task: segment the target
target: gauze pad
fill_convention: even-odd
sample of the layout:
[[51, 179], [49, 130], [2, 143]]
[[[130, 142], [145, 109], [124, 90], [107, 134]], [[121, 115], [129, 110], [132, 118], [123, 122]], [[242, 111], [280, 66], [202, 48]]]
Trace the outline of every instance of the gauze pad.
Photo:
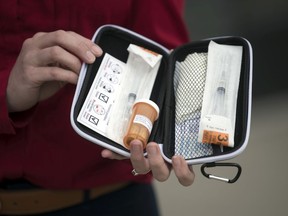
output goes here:
[[213, 149], [211, 145], [198, 142], [199, 125], [201, 112], [202, 102], [204, 90], [207, 62], [207, 53], [192, 53], [187, 56], [184, 61], [180, 62], [177, 61], [175, 67], [174, 79], [175, 101], [175, 155], [182, 155], [185, 159], [192, 158], [196, 158], [211, 155], [213, 154]]
[[198, 141], [201, 142], [215, 144], [232, 147], [234, 146], [234, 135], [236, 116], [236, 109], [238, 89], [241, 69], [242, 53], [242, 46], [221, 45], [211, 41], [208, 48], [208, 60], [206, 81], [203, 100]]

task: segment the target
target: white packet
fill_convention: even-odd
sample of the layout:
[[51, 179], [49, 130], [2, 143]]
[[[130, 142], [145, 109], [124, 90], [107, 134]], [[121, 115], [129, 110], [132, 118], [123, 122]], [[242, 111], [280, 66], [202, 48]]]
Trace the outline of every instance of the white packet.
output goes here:
[[109, 127], [107, 127], [107, 137], [122, 145], [123, 145], [123, 137], [126, 131], [130, 117], [131, 113], [131, 109], [134, 102], [139, 99], [149, 99], [151, 94], [161, 61], [162, 55], [138, 46], [131, 43], [128, 48], [129, 54], [128, 59], [126, 64], [125, 73], [120, 87], [117, 94], [115, 102], [111, 111], [111, 114], [109, 122]]
[[202, 107], [200, 124], [198, 140], [199, 142], [215, 144], [232, 147], [234, 146], [234, 135], [236, 116], [236, 108], [239, 83], [241, 68], [242, 54], [243, 46], [225, 45], [221, 45], [211, 41], [208, 48], [208, 58], [207, 73], [204, 94]]

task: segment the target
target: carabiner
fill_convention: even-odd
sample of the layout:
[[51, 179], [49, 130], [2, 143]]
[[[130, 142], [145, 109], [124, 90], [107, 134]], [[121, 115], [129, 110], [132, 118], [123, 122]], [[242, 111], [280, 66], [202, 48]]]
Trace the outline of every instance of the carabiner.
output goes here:
[[[235, 183], [239, 178], [241, 174], [242, 170], [241, 166], [239, 164], [233, 163], [218, 163], [212, 162], [214, 163], [207, 163], [202, 165], [201, 167], [201, 171], [204, 176], [210, 179], [213, 179], [226, 182], [229, 183]], [[220, 166], [223, 167], [235, 167], [237, 168], [237, 172], [234, 178], [232, 179], [225, 178], [213, 175], [206, 173], [205, 168], [218, 167]]]

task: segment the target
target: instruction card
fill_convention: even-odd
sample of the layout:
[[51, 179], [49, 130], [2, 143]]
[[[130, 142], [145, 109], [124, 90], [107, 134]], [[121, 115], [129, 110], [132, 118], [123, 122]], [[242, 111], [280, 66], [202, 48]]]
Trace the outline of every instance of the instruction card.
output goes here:
[[116, 96], [124, 73], [126, 64], [107, 53], [106, 53], [102, 61], [97, 74], [94, 80], [81, 110], [78, 116], [77, 121], [81, 123], [91, 129], [105, 136], [112, 107], [115, 101]]

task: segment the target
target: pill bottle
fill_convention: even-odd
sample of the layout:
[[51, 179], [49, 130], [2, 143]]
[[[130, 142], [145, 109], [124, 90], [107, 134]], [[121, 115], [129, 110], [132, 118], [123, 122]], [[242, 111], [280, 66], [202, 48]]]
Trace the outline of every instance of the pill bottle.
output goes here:
[[156, 103], [150, 100], [146, 99], [142, 99], [135, 102], [132, 109], [132, 113], [129, 121], [126, 133], [124, 136], [123, 140], [124, 146], [128, 149], [130, 149], [130, 142], [135, 139], [137, 139], [141, 141], [143, 145], [143, 148], [146, 148], [147, 143], [153, 127], [154, 122], [158, 119], [159, 115], [159, 108]]

